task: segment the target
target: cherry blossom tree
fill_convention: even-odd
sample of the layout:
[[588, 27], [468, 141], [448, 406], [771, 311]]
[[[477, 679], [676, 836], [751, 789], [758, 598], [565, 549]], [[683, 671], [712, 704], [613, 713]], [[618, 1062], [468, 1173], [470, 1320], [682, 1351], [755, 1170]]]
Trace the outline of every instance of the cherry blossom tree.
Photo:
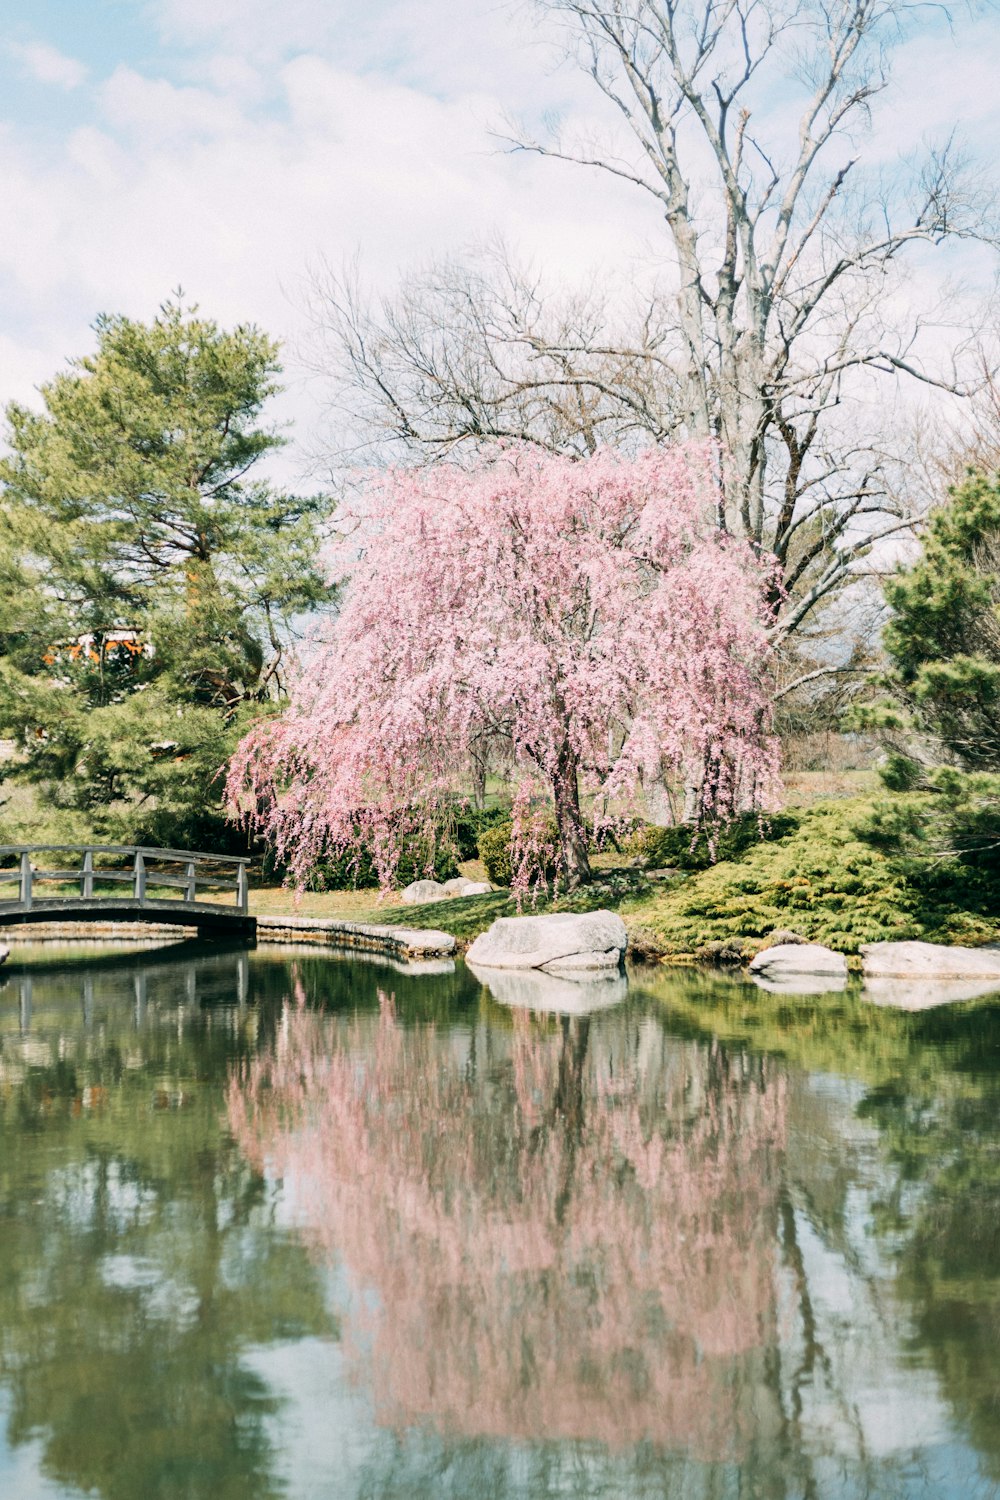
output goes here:
[[509, 777], [514, 799], [516, 862], [525, 881], [542, 797], [552, 797], [558, 831], [557, 860], [572, 885], [589, 878], [587, 819], [606, 824], [641, 804], [643, 785], [681, 779], [698, 788], [693, 817], [706, 823], [765, 798], [776, 768], [766, 684], [766, 630], [770, 577], [749, 546], [724, 531], [715, 448], [700, 444], [651, 451], [631, 460], [604, 449], [581, 461], [524, 448], [506, 449], [470, 469], [453, 466], [391, 471], [375, 479], [341, 515], [345, 530], [333, 566], [345, 603], [328, 637], [305, 659], [286, 713], [257, 727], [239, 748], [228, 775], [230, 807], [269, 839], [298, 872], [330, 850], [370, 847], [384, 885], [391, 883], [401, 841], [411, 830], [427, 830], [468, 783], [470, 767], [486, 758]]

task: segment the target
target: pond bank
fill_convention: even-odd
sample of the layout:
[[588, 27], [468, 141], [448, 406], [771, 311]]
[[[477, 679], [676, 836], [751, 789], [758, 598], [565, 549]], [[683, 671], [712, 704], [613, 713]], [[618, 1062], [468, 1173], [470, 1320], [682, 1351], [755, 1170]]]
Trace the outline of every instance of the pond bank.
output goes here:
[[275, 916], [259, 915], [257, 919], [257, 942], [299, 943], [383, 953], [396, 959], [418, 959], [453, 956], [457, 949], [456, 937], [444, 931], [431, 928], [418, 929], [386, 924], [360, 923], [331, 918]]

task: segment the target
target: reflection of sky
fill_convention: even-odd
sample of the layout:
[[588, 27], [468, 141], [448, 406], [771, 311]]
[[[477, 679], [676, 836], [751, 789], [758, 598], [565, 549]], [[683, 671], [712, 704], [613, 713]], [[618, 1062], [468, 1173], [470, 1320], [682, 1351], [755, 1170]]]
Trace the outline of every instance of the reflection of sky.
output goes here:
[[4, 1500], [66, 1500], [71, 1495], [84, 1494], [78, 1490], [69, 1491], [64, 1485], [51, 1483], [41, 1472], [41, 1463], [44, 1447], [41, 1439], [30, 1440], [13, 1447], [6, 1440], [9, 1406], [9, 1396], [0, 1387], [0, 1497]]

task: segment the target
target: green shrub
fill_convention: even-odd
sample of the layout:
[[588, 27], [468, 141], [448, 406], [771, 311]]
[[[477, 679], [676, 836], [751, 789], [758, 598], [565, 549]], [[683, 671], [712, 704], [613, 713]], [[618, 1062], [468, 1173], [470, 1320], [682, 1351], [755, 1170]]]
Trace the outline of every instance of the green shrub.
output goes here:
[[513, 834], [513, 824], [509, 819], [494, 824], [479, 834], [477, 841], [478, 854], [484, 865], [487, 877], [495, 886], [510, 887], [513, 877], [511, 858], [511, 841]]
[[[367, 849], [329, 855], [314, 866], [302, 882], [302, 889], [311, 892], [375, 889], [379, 887], [379, 880], [371, 854]], [[418, 879], [429, 878], [444, 881], [458, 875], [458, 853], [453, 842], [446, 836], [437, 839], [432, 860], [428, 840], [422, 835], [404, 842], [396, 874], [396, 885], [403, 887]]]
[[[512, 852], [513, 824], [509, 817], [505, 821], [495, 823], [480, 834], [477, 845], [480, 858], [485, 866], [487, 876], [493, 884], [509, 888], [513, 879]], [[544, 843], [554, 848], [558, 848], [558, 830], [554, 819], [550, 816], [546, 820], [542, 835]], [[548, 880], [555, 872], [555, 860], [547, 860], [539, 873]]]
[[474, 860], [479, 856], [478, 841], [481, 834], [501, 824], [510, 822], [510, 809], [502, 806], [480, 809], [465, 807], [456, 814], [451, 830], [451, 835], [460, 861]]
[[763, 841], [776, 841], [786, 838], [798, 829], [799, 819], [789, 814], [773, 814], [763, 818], [751, 812], [718, 827], [711, 835], [688, 824], [668, 826], [644, 825], [629, 839], [629, 852], [640, 857], [647, 868], [673, 867], [684, 870], [704, 870], [714, 863], [739, 859], [753, 846]]
[[872, 845], [864, 835], [874, 810], [871, 801], [838, 800], [818, 804], [799, 814], [796, 828], [777, 841], [759, 841], [737, 861], [719, 862], [634, 910], [636, 918], [656, 936], [668, 954], [693, 954], [713, 943], [744, 940], [751, 949], [776, 928], [792, 928], [804, 938], [851, 954], [864, 942], [921, 938], [949, 942], [982, 942], [1000, 935], [996, 899], [967, 874], [942, 870], [935, 880], [915, 873]]

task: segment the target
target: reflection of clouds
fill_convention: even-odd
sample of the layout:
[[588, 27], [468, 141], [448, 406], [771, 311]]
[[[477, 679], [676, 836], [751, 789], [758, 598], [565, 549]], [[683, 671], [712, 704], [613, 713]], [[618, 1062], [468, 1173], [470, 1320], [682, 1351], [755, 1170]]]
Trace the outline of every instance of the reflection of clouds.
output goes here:
[[93, 1223], [99, 1218], [120, 1230], [147, 1220], [158, 1202], [156, 1191], [133, 1180], [126, 1163], [111, 1160], [104, 1164], [92, 1159], [82, 1165], [58, 1169], [50, 1174], [47, 1185], [47, 1196], [51, 1208], [64, 1218], [81, 1227]]
[[914, 1331], [882, 1281], [889, 1267], [864, 1264], [873, 1252], [866, 1242], [872, 1204], [866, 1194], [863, 1214], [847, 1214], [845, 1228], [852, 1241], [847, 1254], [826, 1244], [803, 1209], [796, 1211], [796, 1238], [810, 1295], [810, 1308], [824, 1355], [801, 1390], [803, 1431], [818, 1435], [814, 1442], [817, 1455], [832, 1451], [877, 1457], [904, 1456], [945, 1443], [951, 1435], [948, 1414], [934, 1373], [906, 1359], [905, 1348]]
[[162, 1264], [149, 1258], [126, 1254], [106, 1255], [99, 1264], [98, 1273], [106, 1286], [127, 1293], [141, 1293], [142, 1314], [149, 1319], [170, 1324], [176, 1330], [192, 1325], [199, 1315], [200, 1300], [193, 1288], [186, 1286], [176, 1278], [165, 1274]]
[[617, 1005], [628, 996], [628, 980], [620, 971], [596, 979], [592, 971], [581, 972], [578, 977], [553, 975], [537, 970], [496, 969], [469, 963], [468, 968], [487, 988], [497, 1002], [510, 1007], [573, 1016], [582, 1016]]

